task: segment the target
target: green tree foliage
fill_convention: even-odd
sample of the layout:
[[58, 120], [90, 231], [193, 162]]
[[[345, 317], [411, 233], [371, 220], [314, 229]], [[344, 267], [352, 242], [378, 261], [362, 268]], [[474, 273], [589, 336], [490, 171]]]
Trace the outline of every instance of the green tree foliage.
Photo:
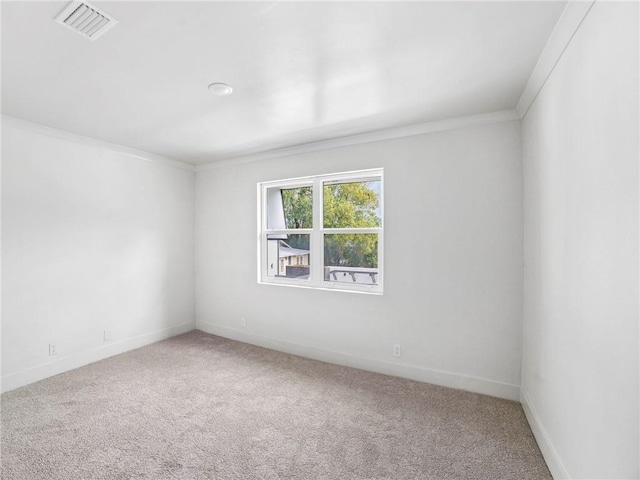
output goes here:
[[[324, 213], [323, 224], [324, 228], [368, 228], [380, 226], [380, 219], [377, 212], [379, 205], [379, 197], [372, 183], [364, 182], [326, 184], [323, 191], [324, 203], [323, 207]], [[325, 265], [377, 268], [377, 234], [331, 234], [325, 236]], [[312, 189], [307, 187], [282, 190], [287, 228], [312, 228]], [[288, 243], [293, 247], [309, 249], [308, 235], [289, 235]]]
[[[300, 188], [282, 189], [282, 196], [284, 208], [286, 228], [290, 228], [294, 229], [301, 228], [313, 228], [312, 187], [298, 187]], [[297, 235], [289, 234], [287, 242], [291, 247], [300, 249], [309, 250], [309, 234]]]
[[300, 188], [282, 189], [282, 199], [283, 199], [286, 228], [292, 229], [301, 228], [312, 228], [313, 213], [312, 208], [312, 187], [298, 187]]
[[[377, 213], [379, 202], [378, 193], [365, 182], [348, 183], [324, 185], [324, 228], [367, 228], [380, 226], [380, 219]], [[325, 236], [325, 265], [377, 268], [377, 234], [333, 234]]]

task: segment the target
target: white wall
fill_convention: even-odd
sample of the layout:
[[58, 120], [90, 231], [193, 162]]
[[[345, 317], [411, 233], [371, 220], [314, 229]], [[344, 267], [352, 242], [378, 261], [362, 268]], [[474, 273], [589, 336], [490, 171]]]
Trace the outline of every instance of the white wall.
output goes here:
[[638, 3], [596, 2], [564, 53], [523, 122], [525, 238], [525, 310], [522, 399], [527, 415], [555, 478], [592, 479], [639, 478], [639, 422], [639, 315], [638, 222], [639, 218], [638, 59]]
[[[2, 133], [2, 387], [6, 390], [184, 331], [194, 329], [193, 261], [194, 170], [133, 157], [116, 149], [51, 130], [32, 128], [18, 121], [3, 121]], [[58, 355], [48, 356], [48, 343], [57, 344]], [[112, 330], [112, 342], [103, 342], [104, 329]]]
[[[206, 331], [307, 356], [509, 398], [519, 398], [522, 310], [522, 185], [520, 123], [513, 121], [338, 148], [242, 165], [218, 167], [196, 174], [196, 309], [197, 327]], [[377, 167], [385, 167], [385, 292], [380, 296], [257, 284], [257, 182]], [[401, 344], [403, 354], [399, 360], [391, 356], [393, 343]], [[246, 328], [240, 328], [240, 316], [246, 317]]]

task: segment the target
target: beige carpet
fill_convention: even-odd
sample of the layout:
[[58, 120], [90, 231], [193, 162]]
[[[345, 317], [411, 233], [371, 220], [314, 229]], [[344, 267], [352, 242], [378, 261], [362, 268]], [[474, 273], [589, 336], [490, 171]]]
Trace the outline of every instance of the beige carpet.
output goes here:
[[101, 361], [2, 395], [2, 480], [86, 479], [305, 479], [487, 479], [542, 480], [551, 478], [518, 403], [323, 363], [227, 340], [196, 331]]

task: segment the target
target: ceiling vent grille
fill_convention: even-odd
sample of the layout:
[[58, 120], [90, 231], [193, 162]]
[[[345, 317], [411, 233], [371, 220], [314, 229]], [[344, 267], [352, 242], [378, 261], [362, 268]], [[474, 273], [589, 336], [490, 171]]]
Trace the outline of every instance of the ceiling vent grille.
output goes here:
[[94, 41], [118, 23], [116, 19], [96, 7], [85, 1], [72, 1], [55, 19], [57, 22], [82, 35]]

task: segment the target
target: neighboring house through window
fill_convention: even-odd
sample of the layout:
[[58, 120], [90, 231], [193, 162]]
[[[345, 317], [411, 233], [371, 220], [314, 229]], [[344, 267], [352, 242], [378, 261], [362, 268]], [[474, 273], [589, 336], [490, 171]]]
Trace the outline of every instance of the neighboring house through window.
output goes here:
[[335, 288], [376, 293], [382, 293], [383, 213], [383, 169], [361, 171], [259, 183], [258, 188], [260, 205], [259, 282], [323, 288]]

